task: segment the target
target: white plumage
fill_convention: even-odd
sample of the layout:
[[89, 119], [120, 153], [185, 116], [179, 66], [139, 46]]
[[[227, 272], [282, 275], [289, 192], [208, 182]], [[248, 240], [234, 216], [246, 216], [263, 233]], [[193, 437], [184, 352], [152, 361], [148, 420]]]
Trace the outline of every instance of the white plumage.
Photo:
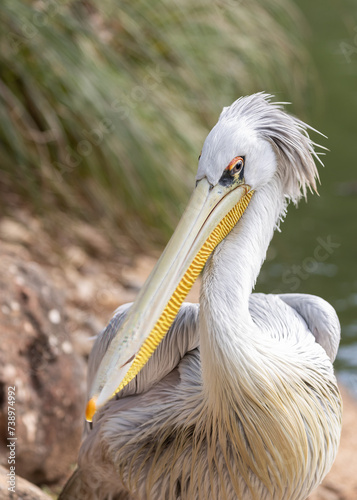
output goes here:
[[[200, 304], [184, 304], [164, 339], [142, 370], [117, 396], [97, 411], [91, 430], [86, 430], [79, 457], [78, 468], [62, 492], [61, 499], [216, 500], [304, 500], [321, 481], [330, 468], [337, 451], [341, 427], [341, 402], [332, 366], [338, 348], [340, 329], [336, 314], [331, 306], [318, 297], [297, 294], [275, 295], [251, 294], [273, 233], [285, 211], [288, 200], [297, 201], [308, 188], [317, 189], [313, 145], [306, 132], [306, 125], [285, 113], [280, 105], [270, 102], [271, 96], [256, 94], [238, 100], [223, 111], [219, 120], [206, 139], [199, 163], [197, 180], [217, 187], [233, 157], [244, 158], [244, 183], [255, 191], [241, 219], [210, 256], [203, 274]], [[112, 339], [117, 336], [130, 305], [119, 309], [107, 327], [98, 337], [90, 358], [88, 387], [90, 391], [103, 367], [102, 359]]]

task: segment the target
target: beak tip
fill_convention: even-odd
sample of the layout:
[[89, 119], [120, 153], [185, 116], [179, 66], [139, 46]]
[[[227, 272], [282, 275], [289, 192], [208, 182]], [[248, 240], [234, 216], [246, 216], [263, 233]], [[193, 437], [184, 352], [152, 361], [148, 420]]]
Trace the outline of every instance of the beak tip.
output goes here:
[[97, 410], [96, 403], [97, 398], [94, 395], [88, 402], [86, 407], [85, 414], [86, 421], [91, 422], [92, 422], [93, 417]]

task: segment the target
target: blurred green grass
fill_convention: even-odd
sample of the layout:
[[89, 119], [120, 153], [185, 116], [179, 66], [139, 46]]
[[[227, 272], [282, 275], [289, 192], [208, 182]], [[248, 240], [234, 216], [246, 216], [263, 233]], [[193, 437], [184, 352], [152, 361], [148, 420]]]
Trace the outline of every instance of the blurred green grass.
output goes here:
[[118, 229], [141, 247], [150, 242], [163, 243], [172, 229], [193, 185], [197, 159], [204, 137], [217, 119], [220, 110], [241, 95], [263, 90], [294, 100], [295, 107], [303, 108], [309, 89], [308, 75], [312, 74], [309, 57], [304, 47], [304, 22], [294, 4], [287, 0], [253, 0], [249, 2], [230, 0], [185, 0], [123, 1], [119, 3], [112, 0], [59, 0], [55, 1], [3, 0], [0, 9], [0, 157], [2, 210], [12, 211], [13, 207], [6, 193], [16, 193], [16, 203], [23, 203], [35, 213], [49, 219], [61, 213], [102, 226], [109, 236]]

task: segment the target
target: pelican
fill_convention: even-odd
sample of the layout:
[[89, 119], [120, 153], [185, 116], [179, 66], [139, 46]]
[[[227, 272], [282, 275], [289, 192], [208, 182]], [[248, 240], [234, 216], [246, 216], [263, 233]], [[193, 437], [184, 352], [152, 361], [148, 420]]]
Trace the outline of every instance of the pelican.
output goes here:
[[[193, 500], [304, 500], [322, 480], [331, 467], [338, 449], [341, 427], [341, 400], [332, 365], [339, 345], [340, 325], [333, 307], [319, 297], [299, 294], [266, 295], [252, 292], [274, 231], [284, 216], [289, 201], [296, 202], [310, 190], [316, 190], [317, 170], [315, 161], [319, 159], [308, 133], [310, 127], [284, 111], [284, 103], [273, 102], [271, 94], [259, 93], [240, 98], [222, 111], [218, 121], [205, 140], [199, 160], [195, 189], [176, 231], [134, 303], [121, 306], [96, 341], [89, 360], [87, 422], [76, 470], [63, 490], [60, 499]], [[182, 303], [191, 286], [203, 269], [199, 304]], [[162, 169], [163, 175], [170, 176], [168, 165]]]

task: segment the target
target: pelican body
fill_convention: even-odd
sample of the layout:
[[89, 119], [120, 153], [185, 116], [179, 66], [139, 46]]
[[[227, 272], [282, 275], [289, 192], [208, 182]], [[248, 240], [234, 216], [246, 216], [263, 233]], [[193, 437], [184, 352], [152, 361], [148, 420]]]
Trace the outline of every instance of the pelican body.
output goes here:
[[[315, 162], [318, 158], [308, 134], [308, 126], [285, 112], [281, 104], [271, 102], [271, 96], [260, 93], [239, 99], [223, 110], [217, 123], [207, 137], [200, 156], [195, 188], [188, 206], [173, 236], [135, 302], [119, 308], [106, 328], [97, 338], [89, 360], [87, 419], [92, 426], [87, 425], [79, 455], [78, 467], [61, 494], [60, 499], [113, 500], [304, 500], [322, 480], [331, 467], [337, 452], [341, 428], [341, 400], [332, 366], [340, 340], [340, 325], [334, 309], [321, 298], [301, 294], [267, 295], [252, 292], [269, 244], [290, 200], [296, 203], [309, 189], [316, 190], [317, 171]], [[200, 304], [182, 303], [190, 287], [203, 269]]]

